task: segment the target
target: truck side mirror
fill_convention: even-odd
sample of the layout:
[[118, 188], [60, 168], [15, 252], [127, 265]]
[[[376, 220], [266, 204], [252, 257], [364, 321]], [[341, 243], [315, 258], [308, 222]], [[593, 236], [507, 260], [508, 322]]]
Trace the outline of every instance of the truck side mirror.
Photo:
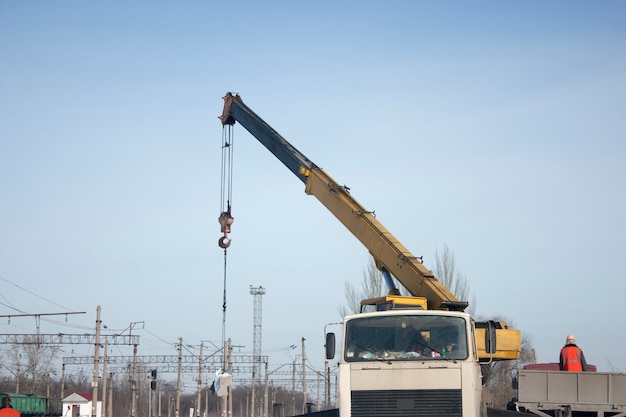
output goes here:
[[487, 353], [491, 354], [495, 354], [497, 350], [496, 341], [497, 340], [496, 333], [496, 329], [495, 322], [490, 319], [487, 323], [487, 327], [485, 333], [485, 349]]
[[325, 346], [326, 352], [326, 359], [333, 359], [335, 355], [335, 348], [336, 344], [335, 333], [327, 333], [326, 336]]

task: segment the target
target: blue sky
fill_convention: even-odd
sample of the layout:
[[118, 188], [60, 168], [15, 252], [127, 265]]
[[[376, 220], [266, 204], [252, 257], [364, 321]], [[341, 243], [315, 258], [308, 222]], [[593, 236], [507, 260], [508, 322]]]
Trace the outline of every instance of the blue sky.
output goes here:
[[[353, 194], [410, 250], [432, 268], [435, 252], [449, 246], [469, 283], [478, 317], [504, 317], [532, 339], [539, 362], [554, 362], [568, 332], [575, 334], [589, 361], [603, 371], [626, 371], [623, 302], [626, 286], [620, 263], [626, 244], [626, 162], [624, 109], [626, 105], [626, 7], [623, 2], [355, 2], [80, 2], [4, 1], [0, 1], [0, 304], [0, 314], [86, 311], [85, 315], [43, 322], [41, 332], [93, 328], [97, 304], [109, 329], [126, 329], [131, 322], [145, 322], [139, 354], [172, 354], [179, 337], [194, 347], [207, 340], [220, 344], [222, 332], [223, 255], [217, 244], [219, 233], [222, 95], [237, 91], [254, 111]], [[358, 287], [369, 261], [367, 251], [313, 198], [305, 195], [303, 185], [239, 125], [236, 132], [233, 196], [233, 243], [228, 252], [226, 333], [242, 351], [252, 352], [252, 300], [248, 286], [263, 286], [263, 349], [277, 367], [301, 354], [290, 347], [305, 338], [310, 363], [322, 367], [323, 325], [337, 321], [346, 280]], [[0, 333], [34, 332], [34, 319], [14, 319], [0, 324]]]

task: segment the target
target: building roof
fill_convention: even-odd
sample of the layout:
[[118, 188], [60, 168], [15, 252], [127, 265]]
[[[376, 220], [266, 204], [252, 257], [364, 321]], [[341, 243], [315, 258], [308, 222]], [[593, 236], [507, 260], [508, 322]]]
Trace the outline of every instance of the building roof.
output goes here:
[[62, 400], [63, 402], [78, 403], [85, 403], [91, 401], [93, 397], [92, 398], [92, 393], [72, 393], [72, 394], [68, 396]]

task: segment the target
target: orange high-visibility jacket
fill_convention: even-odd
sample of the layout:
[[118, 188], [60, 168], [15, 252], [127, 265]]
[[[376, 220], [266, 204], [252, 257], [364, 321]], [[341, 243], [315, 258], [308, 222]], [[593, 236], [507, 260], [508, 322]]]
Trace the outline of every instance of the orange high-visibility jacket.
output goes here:
[[566, 371], [580, 372], [585, 371], [587, 367], [583, 353], [581, 348], [580, 348], [575, 345], [567, 345], [561, 349], [560, 358], [560, 369]]
[[5, 417], [20, 417], [21, 413], [18, 411], [10, 407], [3, 407], [5, 408], [0, 408], [0, 416]]

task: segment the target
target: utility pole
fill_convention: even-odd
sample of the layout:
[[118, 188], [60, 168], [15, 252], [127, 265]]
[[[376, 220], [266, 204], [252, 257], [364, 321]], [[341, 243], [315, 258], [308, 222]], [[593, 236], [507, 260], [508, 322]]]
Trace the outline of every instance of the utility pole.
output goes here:
[[[137, 352], [138, 340], [133, 345], [133, 366], [132, 371], [131, 390], [132, 397], [131, 400], [131, 417], [135, 417], [136, 413], [136, 406], [137, 394], [136, 379], [137, 357]], [[132, 331], [136, 324], [143, 324], [143, 322], [131, 322], [129, 326], [129, 339], [128, 344], [132, 343], [131, 342], [132, 336]]]
[[103, 359], [103, 366], [102, 379], [103, 383], [102, 390], [102, 417], [106, 417], [107, 413], [106, 414], [107, 408], [107, 369], [107, 357], [108, 345], [108, 341], [105, 337], [105, 343]]
[[[228, 370], [228, 363], [229, 359], [228, 356], [229, 340], [224, 340], [223, 353], [222, 370]], [[228, 411], [228, 397], [229, 391], [226, 396], [222, 397], [221, 404], [221, 417], [227, 417]], [[216, 375], [218, 379], [220, 377]]]
[[158, 417], [161, 417], [162, 415], [162, 386], [160, 381], [157, 382], [158, 390]]
[[[228, 400], [228, 417], [232, 417], [233, 404], [232, 391], [232, 387], [233, 386], [229, 385], [227, 390], [228, 394], [227, 396]], [[230, 338], [227, 340], [228, 346], [228, 366], [226, 369], [230, 370], [232, 373], [232, 342]]]
[[179, 345], [178, 368], [178, 377], [176, 395], [176, 404], [175, 417], [179, 417], [180, 405], [180, 401], [181, 379], [182, 357], [182, 337], [180, 337], [179, 340]]
[[317, 375], [317, 409], [319, 412], [321, 405], [320, 403], [321, 399], [321, 378], [322, 374], [318, 372]]
[[255, 408], [256, 386], [256, 369], [257, 371], [256, 356], [255, 358], [253, 354], [252, 376], [251, 381], [251, 410], [250, 417], [255, 417]]
[[108, 376], [109, 381], [108, 388], [109, 392], [108, 399], [107, 416], [104, 417], [112, 417], [112, 412], [113, 398], [112, 393], [113, 395], [112, 379], [113, 375], [111, 372]]
[[17, 364], [16, 383], [16, 394], [19, 394], [20, 392], [20, 359], [21, 355], [18, 355], [17, 358]]
[[295, 380], [296, 370], [296, 366], [295, 357], [293, 361], [292, 372], [292, 415], [295, 415], [296, 404], [295, 395], [295, 384], [296, 386]]
[[[221, 368], [216, 373], [216, 378], [214, 381], [215, 392], [220, 399], [218, 404], [219, 412], [222, 417], [232, 417], [233, 404], [232, 391], [232, 354], [232, 343], [231, 338], [224, 340]], [[207, 413], [208, 411], [208, 402], [207, 404]]]
[[149, 411], [149, 417], [155, 417], [156, 401], [156, 396], [155, 398], [157, 387], [157, 369], [151, 369], [151, 377], [149, 395], [150, 404]]
[[137, 356], [137, 346], [135, 343], [133, 350], [133, 365], [132, 372], [131, 391], [132, 395], [131, 402], [131, 417], [135, 417], [136, 413], [136, 378]]
[[330, 404], [330, 392], [331, 388], [330, 379], [330, 368], [328, 363], [328, 359], [325, 359], [324, 366], [325, 379], [324, 384], [324, 409], [328, 411]]
[[306, 367], [305, 344], [305, 339], [306, 338], [302, 337], [302, 370], [303, 392], [303, 403], [302, 414], [304, 414], [308, 411], [306, 409], [307, 401], [307, 397], [306, 374]]
[[94, 370], [92, 386], [92, 398], [91, 417], [97, 417], [98, 386], [99, 366], [99, 357], [100, 335], [100, 314], [101, 308], [98, 304], [97, 308], [96, 327], [96, 337], [94, 349]]
[[63, 399], [65, 398], [64, 393], [64, 381], [65, 367], [65, 363], [62, 364], [61, 381], [61, 399]]
[[202, 378], [202, 362], [203, 348], [203, 344], [202, 342], [200, 346], [199, 361], [199, 366], [197, 386], [197, 393], [196, 416], [200, 417], [201, 413], [201, 400]]
[[207, 385], [205, 389], [205, 410], [204, 417], [209, 417], [209, 391], [208, 382], [207, 380]]
[[266, 360], [265, 365], [265, 374], [264, 395], [264, 409], [263, 416], [261, 417], [268, 417], [268, 363]]

